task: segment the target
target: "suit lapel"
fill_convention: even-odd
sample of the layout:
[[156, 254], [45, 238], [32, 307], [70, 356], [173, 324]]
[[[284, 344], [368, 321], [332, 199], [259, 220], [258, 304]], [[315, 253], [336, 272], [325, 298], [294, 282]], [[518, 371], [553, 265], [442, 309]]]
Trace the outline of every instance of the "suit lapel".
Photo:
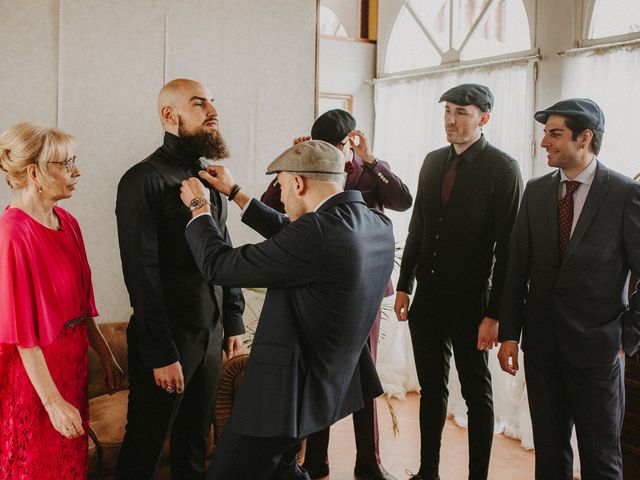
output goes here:
[[[446, 165], [449, 158], [449, 150], [445, 149], [441, 155], [433, 159], [431, 167], [433, 170], [433, 174], [429, 177], [433, 179], [433, 183], [428, 190], [429, 193], [432, 197], [432, 201], [435, 206], [436, 202], [440, 210], [444, 209], [441, 192], [442, 188], [442, 183], [444, 178]], [[452, 189], [450, 200], [450, 204], [453, 203], [454, 198]]]
[[609, 174], [608, 169], [598, 162], [595, 176], [586, 199], [575, 228], [571, 236], [567, 251], [565, 258], [567, 258], [571, 255], [586, 232], [601, 204], [609, 190], [608, 179], [609, 181]]
[[558, 199], [560, 184], [560, 174], [558, 169], [554, 174], [549, 177], [549, 181], [545, 188], [544, 199], [549, 231], [552, 239], [551, 245], [555, 250], [554, 254], [557, 258], [559, 255], [559, 237], [558, 214]]
[[212, 202], [214, 206], [214, 210], [213, 215], [215, 220], [218, 225], [222, 225], [226, 224], [227, 211], [227, 207], [226, 203], [219, 193], [213, 189], [211, 189]]
[[351, 161], [353, 167], [353, 171], [348, 175], [346, 180], [344, 190], [356, 190], [355, 186], [356, 186], [363, 172], [363, 167], [362, 162], [354, 153], [354, 157]]

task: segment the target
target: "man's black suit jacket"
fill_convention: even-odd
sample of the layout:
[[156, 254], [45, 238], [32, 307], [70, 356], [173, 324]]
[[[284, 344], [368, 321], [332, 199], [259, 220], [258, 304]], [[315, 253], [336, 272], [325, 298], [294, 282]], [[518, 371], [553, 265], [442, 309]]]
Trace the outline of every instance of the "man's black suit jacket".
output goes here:
[[[189, 210], [181, 203], [179, 193], [182, 180], [195, 175], [200, 168], [197, 157], [186, 150], [176, 136], [166, 133], [163, 145], [146, 159], [130, 168], [123, 176], [118, 187], [116, 210], [120, 251], [124, 276], [134, 314], [129, 325], [137, 330], [136, 337], [141, 345], [141, 355], [146, 366], [150, 368], [162, 367], [180, 360], [179, 348], [175, 345], [173, 331], [187, 325], [206, 330], [222, 318], [225, 336], [237, 335], [244, 332], [242, 317], [244, 302], [241, 290], [209, 285], [198, 269], [184, 237], [184, 229], [191, 217]], [[225, 226], [227, 214], [227, 201], [216, 192], [212, 191], [217, 207], [214, 214], [222, 229], [225, 241], [231, 243]]]
[[308, 213], [291, 223], [281, 214], [253, 199], [242, 219], [269, 239], [259, 244], [230, 249], [209, 215], [196, 218], [187, 228], [186, 235], [197, 263], [209, 281], [228, 286], [269, 287], [257, 329], [246, 374], [235, 402], [230, 426], [239, 434], [262, 437], [302, 437], [329, 426], [341, 418], [363, 407], [364, 401], [382, 394], [381, 386], [366, 342], [392, 270], [394, 254], [394, 242], [391, 223], [383, 214], [368, 209], [359, 191], [346, 191], [329, 198], [316, 212]]
[[430, 152], [425, 159], [420, 172], [418, 187], [402, 261], [397, 290], [412, 294], [415, 277], [422, 293], [433, 297], [461, 295], [487, 290], [491, 276], [491, 291], [485, 315], [497, 319], [506, 265], [508, 242], [515, 221], [523, 183], [517, 161], [492, 145], [483, 136], [465, 150], [457, 170], [457, 176], [448, 204], [443, 206], [441, 198], [442, 181], [455, 155], [452, 145]]
[[598, 161], [595, 177], [572, 235], [564, 259], [560, 260], [558, 234], [558, 203], [560, 174], [558, 170], [530, 181], [525, 190], [512, 238], [503, 299], [500, 314], [500, 340], [519, 340], [522, 332], [522, 347], [528, 356], [551, 355], [557, 347], [569, 362], [577, 366], [594, 367], [612, 364], [621, 347], [633, 355], [640, 343], [640, 296], [637, 291], [627, 307], [625, 286], [630, 271], [637, 276], [640, 272], [640, 184], [607, 168]]

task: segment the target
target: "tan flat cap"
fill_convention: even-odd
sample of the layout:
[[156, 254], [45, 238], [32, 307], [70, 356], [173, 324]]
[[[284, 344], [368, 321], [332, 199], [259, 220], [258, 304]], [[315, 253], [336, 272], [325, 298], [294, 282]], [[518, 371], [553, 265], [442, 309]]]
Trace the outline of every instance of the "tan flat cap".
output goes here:
[[272, 174], [282, 172], [293, 172], [311, 177], [315, 174], [322, 174], [322, 177], [334, 175], [339, 175], [344, 176], [344, 166], [345, 160], [343, 154], [334, 146], [326, 142], [318, 140], [310, 140], [293, 146], [286, 150], [275, 159], [267, 168], [267, 174]]

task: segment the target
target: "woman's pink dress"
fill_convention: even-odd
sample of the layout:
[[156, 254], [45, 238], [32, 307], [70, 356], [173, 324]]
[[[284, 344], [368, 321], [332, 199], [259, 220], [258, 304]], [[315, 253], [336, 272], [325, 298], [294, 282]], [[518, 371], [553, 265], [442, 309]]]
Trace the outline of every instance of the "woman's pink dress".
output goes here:
[[[64, 324], [83, 315], [96, 316], [90, 271], [80, 230], [75, 218], [59, 207], [53, 207], [60, 221], [60, 230], [52, 230], [40, 224], [20, 209], [7, 208], [0, 217], [0, 478], [16, 480], [85, 480], [87, 476], [88, 405], [87, 400], [87, 358], [88, 340], [85, 320], [68, 327]], [[75, 439], [67, 439], [55, 430], [40, 400], [27, 375], [17, 349], [17, 345], [24, 347], [40, 346], [52, 377], [63, 398], [80, 410], [85, 435]]]

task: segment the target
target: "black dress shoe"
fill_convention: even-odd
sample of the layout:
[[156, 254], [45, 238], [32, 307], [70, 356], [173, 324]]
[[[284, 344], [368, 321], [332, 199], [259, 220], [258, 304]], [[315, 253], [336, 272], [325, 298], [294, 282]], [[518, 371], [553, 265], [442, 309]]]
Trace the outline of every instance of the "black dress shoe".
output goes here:
[[363, 479], [372, 480], [397, 480], [395, 477], [385, 470], [385, 468], [380, 464], [372, 466], [356, 465], [354, 469], [354, 475], [359, 478]]
[[329, 476], [329, 468], [328, 464], [313, 466], [305, 463], [302, 467], [307, 473], [312, 480], [320, 479]]
[[[420, 473], [414, 474], [407, 470], [408, 471], [404, 471], [410, 476], [408, 480], [427, 480], [427, 477]], [[435, 477], [433, 477], [433, 480], [440, 480], [439, 474]]]

